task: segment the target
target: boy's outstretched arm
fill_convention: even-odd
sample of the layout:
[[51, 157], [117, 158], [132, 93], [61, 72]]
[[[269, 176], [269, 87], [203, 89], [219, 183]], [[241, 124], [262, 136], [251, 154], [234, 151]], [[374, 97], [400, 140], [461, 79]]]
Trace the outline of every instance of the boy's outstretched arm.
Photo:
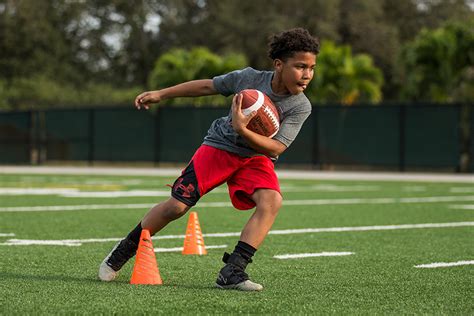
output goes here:
[[218, 94], [214, 87], [212, 79], [204, 79], [200, 80], [195, 80], [186, 82], [167, 88], [159, 90], [151, 91], [144, 92], [137, 96], [135, 100], [135, 107], [140, 110], [142, 106], [146, 109], [149, 109], [150, 105], [154, 103], [158, 103], [163, 100], [178, 97], [193, 97], [211, 95]]
[[285, 145], [279, 141], [270, 138], [256, 133], [248, 129], [247, 126], [251, 119], [256, 115], [255, 111], [248, 115], [244, 115], [241, 110], [242, 102], [242, 94], [236, 94], [233, 99], [232, 106], [232, 126], [237, 133], [244, 138], [251, 147], [258, 152], [273, 158], [276, 158], [287, 149], [286, 145]]

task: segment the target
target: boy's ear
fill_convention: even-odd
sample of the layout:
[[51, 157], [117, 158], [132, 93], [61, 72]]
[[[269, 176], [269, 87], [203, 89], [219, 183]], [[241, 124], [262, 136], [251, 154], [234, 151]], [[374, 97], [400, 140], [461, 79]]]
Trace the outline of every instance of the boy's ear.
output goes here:
[[274, 69], [277, 71], [281, 71], [283, 66], [283, 61], [279, 59], [274, 59], [273, 62]]

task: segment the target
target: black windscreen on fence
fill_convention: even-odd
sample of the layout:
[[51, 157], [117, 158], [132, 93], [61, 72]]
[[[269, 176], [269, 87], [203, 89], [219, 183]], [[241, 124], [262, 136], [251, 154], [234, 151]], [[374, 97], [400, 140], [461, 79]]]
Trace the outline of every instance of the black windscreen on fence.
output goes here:
[[356, 107], [326, 106], [317, 109], [317, 124], [319, 139], [319, 159], [322, 164], [367, 165], [376, 165], [397, 166], [399, 161], [399, 107], [393, 107], [391, 106], [383, 107], [366, 106]]
[[200, 146], [212, 122], [219, 117], [226, 116], [230, 111], [226, 108], [199, 108], [188, 107], [184, 108], [163, 108], [158, 111], [159, 121], [159, 142], [160, 146], [159, 155], [159, 161], [172, 162], [188, 162], [191, 158], [196, 149]]
[[[474, 107], [470, 105], [417, 105], [364, 106], [323, 106], [313, 107], [313, 112], [303, 126], [297, 138], [286, 152], [281, 155], [278, 163], [284, 165], [310, 165], [320, 168], [342, 165], [348, 166], [381, 167], [402, 170], [425, 168], [439, 168], [450, 170], [474, 171]], [[0, 112], [0, 163], [41, 163], [45, 161], [125, 161], [186, 163], [201, 144], [212, 122], [216, 119], [229, 113], [229, 108], [200, 107], [165, 107], [152, 111], [138, 111], [133, 108], [114, 108], [34, 111], [24, 112]], [[469, 158], [470, 163], [462, 165], [465, 158]]]
[[317, 144], [315, 141], [314, 132], [316, 113], [313, 111], [312, 115], [307, 119], [299, 133], [298, 136], [290, 146], [279, 158], [278, 163], [285, 164], [300, 164], [309, 165], [313, 163], [314, 157], [314, 151]]
[[457, 106], [416, 106], [406, 107], [405, 158], [405, 162], [407, 166], [422, 167], [441, 167], [456, 166], [459, 161], [460, 146], [459, 137], [459, 114], [460, 108]]
[[30, 148], [31, 118], [31, 112], [24, 112], [4, 113], [0, 113], [0, 163], [30, 163]]
[[94, 135], [93, 140], [93, 152], [94, 160], [105, 161], [154, 161], [155, 133], [155, 128], [154, 117], [150, 111], [138, 111], [135, 109], [102, 109], [95, 111], [93, 119], [94, 123], [93, 131]]
[[87, 161], [90, 157], [90, 143], [91, 139], [90, 130], [90, 118], [91, 112], [82, 110], [56, 110], [52, 111], [48, 111], [44, 113], [45, 118], [46, 138], [46, 152], [48, 160], [82, 160]]

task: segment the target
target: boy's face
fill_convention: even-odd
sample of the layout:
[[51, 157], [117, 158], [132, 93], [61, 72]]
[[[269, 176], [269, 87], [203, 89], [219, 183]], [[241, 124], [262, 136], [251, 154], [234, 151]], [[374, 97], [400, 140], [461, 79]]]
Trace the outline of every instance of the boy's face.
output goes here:
[[274, 62], [275, 69], [278, 74], [279, 79], [276, 88], [276, 93], [282, 94], [282, 93], [295, 95], [301, 93], [306, 89], [313, 77], [314, 72], [314, 68], [316, 64], [316, 54], [309, 52], [298, 52], [284, 61], [277, 59]]

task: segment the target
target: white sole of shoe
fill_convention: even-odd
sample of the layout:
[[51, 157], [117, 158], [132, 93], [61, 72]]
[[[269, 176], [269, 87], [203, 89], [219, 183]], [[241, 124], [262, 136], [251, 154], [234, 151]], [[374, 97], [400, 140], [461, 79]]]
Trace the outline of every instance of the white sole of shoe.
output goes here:
[[118, 271], [113, 270], [113, 269], [106, 264], [107, 261], [113, 252], [118, 246], [120, 243], [119, 241], [113, 248], [107, 256], [102, 262], [99, 268], [98, 276], [100, 280], [108, 282], [113, 281], [118, 275]]
[[249, 280], [236, 284], [226, 285], [220, 285], [216, 283], [216, 287], [222, 289], [231, 289], [243, 291], [261, 291], [263, 290], [263, 286], [257, 283], [255, 283]]
[[107, 257], [101, 264], [99, 268], [98, 276], [100, 280], [107, 282], [113, 281], [118, 275], [118, 272], [115, 271], [106, 264]]

